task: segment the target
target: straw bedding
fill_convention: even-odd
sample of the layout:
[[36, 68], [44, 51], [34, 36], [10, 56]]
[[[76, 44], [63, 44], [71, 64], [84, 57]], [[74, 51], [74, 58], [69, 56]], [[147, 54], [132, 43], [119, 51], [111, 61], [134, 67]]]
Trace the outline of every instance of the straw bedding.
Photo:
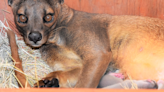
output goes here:
[[[49, 67], [41, 58], [41, 56], [38, 50], [32, 50], [31, 48], [27, 47], [23, 40], [19, 40], [22, 39], [16, 35], [16, 39], [19, 50], [18, 52], [19, 52], [20, 59], [21, 59], [23, 64], [24, 74], [25, 74], [28, 81], [31, 86], [38, 80], [44, 77], [45, 77], [45, 75], [52, 71]], [[4, 19], [6, 21], [2, 22], [0, 19], [0, 88], [18, 88], [18, 86], [17, 79], [15, 75], [14, 70], [15, 68], [18, 72], [20, 70], [15, 67], [14, 68], [14, 64], [11, 57], [11, 53], [9, 44], [7, 36], [7, 32], [6, 34], [5, 29], [11, 28], [5, 26], [4, 24], [8, 25], [8, 22]]]

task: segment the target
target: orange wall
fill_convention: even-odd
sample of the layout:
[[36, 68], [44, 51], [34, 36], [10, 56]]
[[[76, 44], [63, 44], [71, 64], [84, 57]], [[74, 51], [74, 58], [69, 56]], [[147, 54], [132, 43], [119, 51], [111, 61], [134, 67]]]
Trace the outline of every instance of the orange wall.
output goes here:
[[[144, 16], [157, 17], [163, 19], [164, 19], [164, 0], [65, 0], [65, 3], [69, 6], [77, 10], [89, 12], [96, 13], [106, 13], [114, 15], [137, 15]], [[4, 13], [8, 20], [10, 20], [12, 24], [14, 24], [13, 17], [11, 10], [7, 3], [7, 0], [0, 0], [0, 20], [3, 20], [4, 18], [1, 10], [3, 9], [8, 11], [12, 14]]]
[[[3, 22], [4, 16], [4, 15], [9, 16], [9, 18], [13, 19], [13, 17], [10, 7], [8, 5], [7, 0], [0, 0], [0, 20], [2, 20]], [[5, 10], [11, 12], [11, 14], [4, 12], [2, 11]]]
[[[164, 19], [164, 0], [65, 0], [65, 3], [69, 6], [75, 9], [82, 11], [90, 12], [95, 13], [106, 13], [116, 15], [139, 15], [144, 16], [157, 17], [163, 19]], [[8, 7], [7, 0], [1, 0], [0, 5], [0, 9], [2, 9], [10, 11], [10, 7]], [[0, 19], [3, 19], [2, 11], [0, 11]], [[10, 18], [14, 18], [11, 16], [10, 14]]]
[[106, 13], [116, 15], [139, 15], [144, 16], [157, 17], [163, 19], [164, 19], [164, 0], [65, 0], [65, 3], [71, 7], [75, 9], [88, 12], [99, 13]]
[[0, 89], [0, 92], [164, 92], [164, 90], [157, 90], [159, 91], [155, 90], [120, 90], [106, 89], [62, 89], [56, 88], [58, 89]]

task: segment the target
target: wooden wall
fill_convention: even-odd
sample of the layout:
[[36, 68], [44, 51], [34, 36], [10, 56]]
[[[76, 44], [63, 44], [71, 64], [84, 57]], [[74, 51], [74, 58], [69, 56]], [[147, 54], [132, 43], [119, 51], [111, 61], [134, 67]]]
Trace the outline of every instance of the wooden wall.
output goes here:
[[144, 16], [157, 17], [163, 19], [164, 19], [164, 0], [65, 0], [65, 3], [71, 7], [78, 10], [83, 11], [95, 13], [106, 13], [114, 15], [137, 15]]
[[[164, 0], [65, 0], [65, 3], [72, 8], [76, 9], [77, 10], [89, 12], [94, 13], [106, 13], [114, 15], [135, 15], [144, 16], [155, 17], [160, 18], [164, 20]], [[5, 14], [6, 18], [12, 22], [12, 24], [14, 24], [13, 19], [13, 17], [11, 9], [8, 5], [7, 0], [0, 0], [0, 20], [3, 20], [4, 18], [3, 12]], [[2, 11], [2, 10], [6, 10], [10, 12], [10, 14]]]
[[[3, 21], [4, 19], [4, 15], [9, 16], [12, 20], [13, 18], [13, 17], [11, 9], [8, 5], [7, 1], [9, 0], [0, 0], [0, 20]], [[5, 10], [9, 12], [11, 13], [7, 13], [2, 10]]]
[[[77, 10], [89, 12], [94, 13], [106, 13], [114, 15], [137, 15], [144, 16], [157, 17], [163, 19], [164, 19], [164, 0], [65, 0], [65, 3], [72, 8], [76, 9]], [[3, 9], [8, 11], [11, 12], [10, 7], [8, 7], [7, 0], [0, 0], [0, 10]], [[2, 11], [0, 11], [0, 19], [2, 19]], [[12, 18], [12, 15], [9, 16]]]

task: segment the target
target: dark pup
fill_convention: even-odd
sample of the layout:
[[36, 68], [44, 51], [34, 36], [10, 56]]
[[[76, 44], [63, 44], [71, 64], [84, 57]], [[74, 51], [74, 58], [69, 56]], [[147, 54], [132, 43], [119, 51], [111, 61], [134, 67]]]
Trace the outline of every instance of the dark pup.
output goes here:
[[[58, 79], [60, 87], [90, 88], [96, 88], [101, 78], [105, 72], [111, 60], [112, 60], [119, 64], [123, 61], [127, 62], [136, 61], [141, 61], [145, 60], [149, 62], [155, 61], [157, 59], [163, 62], [164, 50], [162, 39], [164, 41], [164, 22], [158, 19], [141, 17], [133, 16], [114, 16], [103, 14], [93, 14], [77, 11], [70, 8], [64, 4], [64, 0], [8, 0], [8, 2], [11, 7], [13, 11], [15, 23], [19, 31], [24, 38], [26, 43], [33, 48], [39, 48], [43, 58], [55, 72], [49, 73], [45, 79], [50, 81], [55, 78]], [[146, 49], [141, 53], [140, 47]], [[156, 53], [150, 57], [148, 56], [152, 53]], [[44, 87], [44, 82], [39, 85]]]

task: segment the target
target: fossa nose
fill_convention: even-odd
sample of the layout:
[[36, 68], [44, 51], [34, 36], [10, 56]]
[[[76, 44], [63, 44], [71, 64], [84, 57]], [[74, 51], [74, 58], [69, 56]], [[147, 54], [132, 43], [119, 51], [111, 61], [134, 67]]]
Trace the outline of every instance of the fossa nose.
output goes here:
[[38, 32], [32, 32], [28, 35], [28, 39], [31, 41], [33, 41], [36, 45], [37, 42], [42, 40], [42, 34]]

